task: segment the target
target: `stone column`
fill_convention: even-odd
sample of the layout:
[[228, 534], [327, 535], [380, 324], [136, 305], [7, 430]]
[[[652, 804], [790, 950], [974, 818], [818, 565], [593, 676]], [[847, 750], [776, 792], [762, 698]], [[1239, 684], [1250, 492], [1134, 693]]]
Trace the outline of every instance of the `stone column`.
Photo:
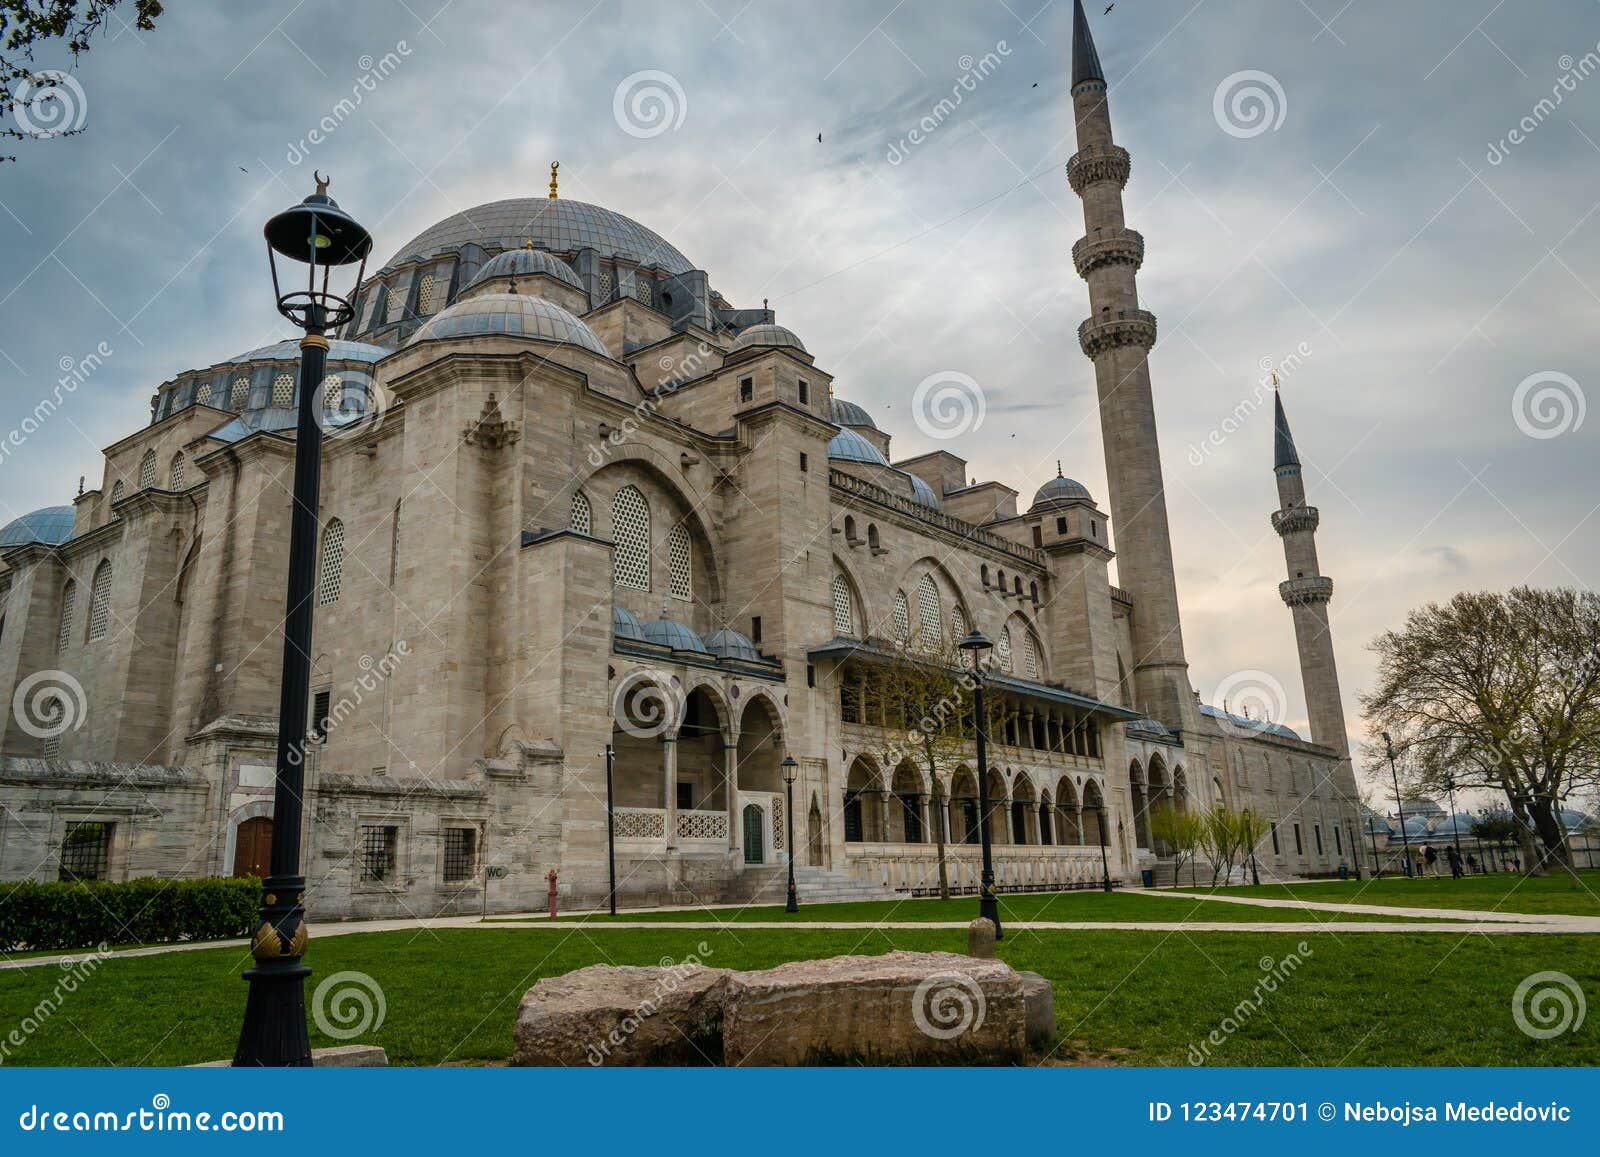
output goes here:
[[662, 769], [664, 804], [666, 815], [665, 826], [667, 850], [675, 850], [677, 846], [677, 830], [676, 777], [677, 765], [676, 736], [664, 736], [661, 741], [662, 751]]
[[725, 805], [729, 821], [729, 833], [728, 842], [729, 850], [736, 853], [741, 852], [742, 838], [738, 801], [737, 782], [737, 735], [728, 742], [724, 752]]

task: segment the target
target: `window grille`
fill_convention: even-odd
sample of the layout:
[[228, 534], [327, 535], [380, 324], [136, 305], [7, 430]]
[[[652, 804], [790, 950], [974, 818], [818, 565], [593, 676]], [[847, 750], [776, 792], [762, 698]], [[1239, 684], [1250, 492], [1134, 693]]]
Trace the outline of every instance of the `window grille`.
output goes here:
[[395, 826], [375, 825], [361, 825], [360, 878], [362, 882], [390, 882], [395, 874], [398, 830]]
[[156, 478], [156, 457], [153, 450], [146, 453], [141, 461], [138, 478], [140, 489], [150, 489], [155, 486]]
[[631, 485], [618, 491], [613, 501], [614, 584], [643, 591], [650, 591], [650, 516], [648, 504], [640, 491]]
[[119, 479], [113, 487], [110, 501], [113, 506], [122, 500], [125, 495], [126, 489], [124, 482]]
[[342, 523], [337, 518], [329, 522], [324, 532], [321, 555], [321, 572], [318, 590], [318, 605], [327, 605], [340, 600], [342, 593], [342, 577], [345, 542], [345, 533]]
[[836, 635], [848, 637], [854, 635], [853, 608], [848, 586], [842, 577], [836, 575], [832, 581], [831, 590], [833, 613], [833, 624]]
[[60, 853], [59, 880], [98, 880], [107, 878], [110, 842], [114, 824], [99, 822], [68, 822]]
[[1030, 633], [1024, 636], [1023, 647], [1023, 663], [1025, 677], [1031, 680], [1037, 680], [1039, 676], [1039, 668], [1037, 647], [1033, 637]]
[[996, 645], [997, 660], [1002, 670], [1011, 672], [1013, 662], [1011, 633], [1008, 627], [1003, 627]]
[[179, 451], [172, 459], [170, 470], [170, 488], [175, 491], [180, 490], [184, 487], [185, 482], [186, 464], [183, 454]]
[[922, 648], [931, 651], [938, 649], [942, 643], [942, 615], [937, 587], [930, 575], [924, 575], [919, 581], [917, 590], [919, 618], [919, 626], [922, 636]]
[[419, 315], [429, 315], [435, 312], [437, 303], [439, 280], [434, 274], [428, 274], [423, 277], [419, 285], [417, 311]]
[[[953, 608], [951, 617], [952, 627], [952, 638], [957, 643], [969, 633], [966, 615], [962, 607], [958, 605]], [[963, 667], [970, 667], [972, 663], [972, 653], [962, 649], [959, 653], [961, 663]]]
[[112, 582], [112, 569], [109, 561], [103, 561], [96, 571], [92, 583], [89, 619], [88, 642], [94, 642], [103, 639], [107, 635], [110, 613], [110, 598]]
[[574, 494], [572, 502], [570, 522], [571, 529], [584, 534], [590, 534], [592, 529], [592, 514], [589, 499], [579, 490]]
[[61, 616], [58, 629], [57, 652], [64, 652], [70, 644], [75, 611], [76, 591], [76, 583], [70, 579], [64, 587]]
[[634, 281], [633, 296], [637, 301], [648, 306], [653, 304], [653, 294], [651, 280], [642, 276], [636, 276]]
[[344, 389], [342, 376], [335, 374], [330, 374], [325, 377], [322, 384], [323, 407], [325, 411], [334, 415], [342, 415], [344, 411]]
[[448, 828], [445, 833], [443, 877], [445, 883], [458, 883], [471, 880], [476, 873], [476, 828]]
[[208, 381], [200, 383], [196, 393], [194, 405], [209, 405], [212, 395], [212, 384]]
[[692, 559], [689, 532], [681, 524], [673, 527], [669, 535], [669, 575], [671, 596], [682, 599], [692, 599]]
[[295, 384], [295, 376], [291, 373], [279, 373], [274, 379], [272, 391], [272, 405], [277, 408], [292, 408], [294, 404]]
[[893, 624], [896, 639], [903, 644], [909, 639], [910, 631], [910, 623], [908, 602], [904, 591], [897, 591], [893, 603], [892, 612]]
[[248, 377], [241, 376], [234, 379], [231, 386], [230, 407], [236, 411], [242, 411], [247, 407], [250, 389], [250, 381]]

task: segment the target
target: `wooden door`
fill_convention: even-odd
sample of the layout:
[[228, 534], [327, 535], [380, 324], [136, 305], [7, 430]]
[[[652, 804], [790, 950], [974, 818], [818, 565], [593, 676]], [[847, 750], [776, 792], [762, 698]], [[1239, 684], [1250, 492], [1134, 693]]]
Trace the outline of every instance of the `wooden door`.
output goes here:
[[236, 877], [267, 877], [269, 869], [273, 829], [273, 820], [269, 817], [257, 817], [245, 821], [238, 826], [236, 838], [236, 847], [232, 875]]

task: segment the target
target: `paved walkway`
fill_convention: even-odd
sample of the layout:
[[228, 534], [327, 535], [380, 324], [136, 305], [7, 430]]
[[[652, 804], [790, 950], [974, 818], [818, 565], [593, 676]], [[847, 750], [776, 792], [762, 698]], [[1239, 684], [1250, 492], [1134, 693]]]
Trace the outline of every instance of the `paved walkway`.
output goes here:
[[1558, 925], [1572, 932], [1600, 932], [1600, 917], [1553, 913], [1527, 913], [1499, 910], [1436, 908], [1269, 898], [1252, 896], [1233, 896], [1217, 893], [1193, 893], [1180, 890], [1153, 889], [1126, 892], [1127, 894], [1211, 902], [1229, 903], [1271, 908], [1287, 908], [1311, 911], [1429, 918], [1435, 920], [1491, 922], [1538, 926]]

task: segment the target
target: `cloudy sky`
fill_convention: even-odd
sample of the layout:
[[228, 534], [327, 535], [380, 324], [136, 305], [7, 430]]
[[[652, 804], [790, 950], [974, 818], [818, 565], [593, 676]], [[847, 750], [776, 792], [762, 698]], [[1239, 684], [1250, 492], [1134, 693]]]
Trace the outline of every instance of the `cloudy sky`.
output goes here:
[[[70, 363], [104, 344], [113, 352], [53, 418], [0, 462], [0, 518], [71, 499], [80, 475], [99, 476], [98, 450], [146, 421], [153, 386], [280, 336], [259, 235], [263, 220], [309, 190], [313, 166], [334, 174], [333, 194], [374, 231], [382, 259], [438, 218], [492, 199], [542, 193], [550, 160], [561, 160], [562, 194], [612, 207], [665, 234], [737, 305], [770, 305], [895, 439], [896, 457], [948, 447], [1027, 496], [1061, 464], [1106, 501], [1092, 372], [1074, 337], [1088, 306], [1069, 254], [1083, 221], [1062, 169], [1074, 149], [1068, 87], [1071, 6], [1063, 0], [578, 2], [513, 5], [479, 0], [171, 5], [151, 34], [115, 29], [78, 66], [83, 135], [14, 145], [18, 163], [0, 165], [0, 424], [14, 430]], [[1152, 361], [1189, 662], [1205, 698], [1239, 671], [1265, 670], [1288, 688], [1288, 722], [1304, 722], [1290, 618], [1276, 595], [1283, 555], [1272, 531], [1271, 408], [1260, 366], [1292, 359], [1282, 385], [1321, 522], [1322, 567], [1336, 580], [1333, 619], [1353, 736], [1363, 732], [1354, 700], [1372, 677], [1366, 643], [1417, 604], [1467, 588], [1593, 583], [1600, 557], [1600, 414], [1583, 416], [1600, 383], [1593, 324], [1600, 307], [1600, 51], [1600, 7], [1587, 0], [1123, 0], [1091, 9], [1119, 141], [1133, 153], [1128, 219], [1148, 240], [1140, 295], [1162, 324]], [[909, 421], [911, 391], [941, 371], [971, 375], [987, 402], [982, 424], [955, 443], [930, 438]]]

